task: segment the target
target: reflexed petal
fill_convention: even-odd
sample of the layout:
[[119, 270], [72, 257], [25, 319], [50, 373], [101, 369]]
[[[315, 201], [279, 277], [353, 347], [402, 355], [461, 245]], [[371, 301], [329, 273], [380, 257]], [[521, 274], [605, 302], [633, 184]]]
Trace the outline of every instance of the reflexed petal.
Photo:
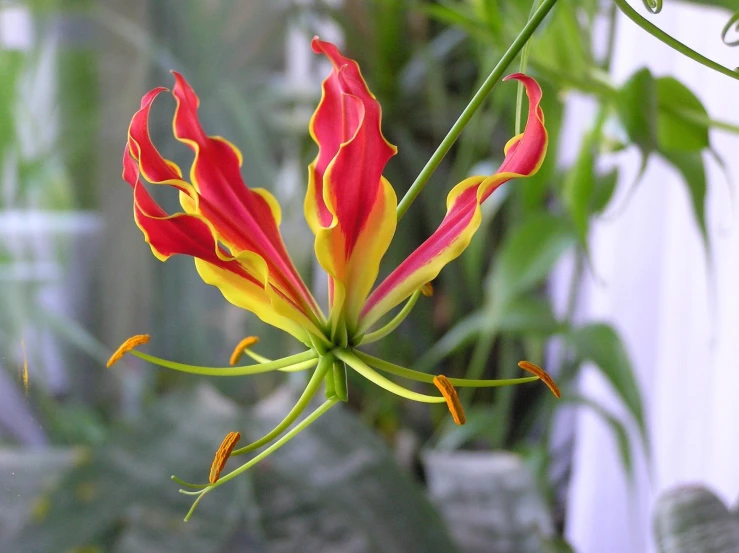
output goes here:
[[231, 255], [240, 256], [246, 252], [261, 257], [267, 267], [266, 277], [269, 285], [277, 289], [314, 321], [323, 320], [319, 309], [294, 267], [286, 251], [279, 232], [280, 210], [277, 201], [267, 191], [247, 188], [240, 176], [241, 154], [223, 138], [206, 136], [197, 119], [198, 99], [181, 75], [175, 74], [176, 84], [174, 91], [177, 107], [173, 124], [176, 136], [196, 153], [191, 170], [192, 185], [182, 180], [182, 172], [176, 164], [163, 158], [151, 141], [148, 128], [148, 118], [152, 103], [165, 88], [157, 88], [143, 97], [140, 110], [134, 115], [129, 130], [128, 150], [130, 154], [138, 163], [142, 176], [151, 183], [171, 185], [180, 191], [181, 204], [188, 214], [202, 216], [214, 234], [215, 241], [226, 248]]
[[361, 314], [361, 329], [364, 330], [426, 283], [434, 279], [445, 265], [460, 255], [468, 245], [479, 225], [481, 218], [480, 205], [498, 186], [514, 178], [530, 176], [536, 173], [543, 162], [547, 146], [547, 138], [543, 113], [540, 107], [541, 90], [536, 81], [522, 74], [514, 74], [505, 79], [518, 79], [524, 84], [529, 100], [528, 120], [523, 134], [513, 138], [506, 146], [504, 160], [496, 173], [489, 177], [471, 177], [460, 183], [449, 193], [447, 200], [447, 214], [435, 232], [405, 260], [372, 292]]
[[377, 277], [380, 261], [390, 243], [395, 230], [397, 201], [392, 186], [381, 176], [385, 165], [397, 149], [386, 141], [381, 132], [381, 107], [364, 82], [356, 62], [342, 56], [333, 44], [313, 39], [313, 51], [326, 55], [333, 64], [332, 72], [323, 83], [323, 96], [311, 122], [311, 134], [319, 147], [319, 154], [309, 168], [309, 186], [305, 203], [305, 214], [311, 228], [316, 235], [316, 253], [319, 261], [331, 278], [330, 289], [332, 308], [332, 325], [336, 326], [340, 314], [350, 327], [355, 326], [361, 307]]
[[305, 328], [318, 332], [311, 320], [295, 305], [281, 297], [274, 301], [270, 294], [278, 294], [266, 283], [267, 268], [262, 258], [250, 252], [244, 252], [237, 258], [231, 256], [218, 245], [215, 232], [209, 222], [199, 214], [183, 213], [168, 215], [150, 195], [139, 178], [139, 167], [127, 147], [123, 157], [124, 179], [134, 188], [134, 218], [156, 257], [163, 261], [176, 254], [182, 254], [194, 257], [199, 272], [207, 283], [217, 286], [228, 300], [240, 307], [250, 310], [267, 323], [282, 329], [304, 342], [310, 343]]
[[260, 255], [269, 267], [270, 281], [294, 301], [317, 313], [318, 309], [310, 293], [297, 272], [286, 250], [279, 231], [281, 214], [278, 202], [268, 191], [259, 189], [250, 189], [244, 184], [240, 170], [243, 158], [237, 148], [223, 138], [207, 136], [200, 125], [197, 114], [199, 99], [184, 78], [179, 73], [174, 73], [176, 84], [173, 91], [177, 104], [174, 120], [174, 130], [176, 138], [190, 147], [196, 155], [190, 171], [190, 178], [199, 196], [199, 210], [208, 220], [212, 221], [222, 239], [232, 247], [232, 253], [251, 251]]

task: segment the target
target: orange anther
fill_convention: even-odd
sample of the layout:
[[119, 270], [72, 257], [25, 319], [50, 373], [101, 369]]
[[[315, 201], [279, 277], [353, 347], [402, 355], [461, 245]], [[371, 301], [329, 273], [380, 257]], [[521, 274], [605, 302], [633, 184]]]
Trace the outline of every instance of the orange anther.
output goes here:
[[556, 397], [560, 398], [561, 394], [559, 389], [549, 374], [541, 368], [534, 364], [528, 361], [521, 361], [517, 364], [522, 369], [531, 373], [538, 377], [541, 381], [545, 383]]
[[449, 410], [455, 423], [459, 425], [465, 424], [466, 420], [464, 411], [456, 390], [451, 383], [448, 378], [443, 375], [434, 376], [433, 382], [445, 399]]
[[255, 336], [248, 336], [240, 341], [235, 348], [232, 353], [230, 359], [230, 364], [233, 366], [237, 364], [244, 352], [244, 350], [258, 343], [259, 338]]
[[229, 432], [223, 440], [216, 453], [210, 470], [209, 481], [212, 484], [216, 483], [234, 448], [240, 439], [240, 433], [236, 432]]
[[425, 296], [425, 297], [429, 297], [433, 296], [434, 290], [432, 285], [431, 282], [428, 282], [425, 284], [420, 288], [421, 294]]
[[129, 338], [121, 344], [121, 345], [110, 358], [107, 363], [107, 367], [109, 368], [123, 357], [123, 355], [136, 347], [140, 345], [148, 343], [150, 340], [150, 335], [146, 334], [136, 335]]

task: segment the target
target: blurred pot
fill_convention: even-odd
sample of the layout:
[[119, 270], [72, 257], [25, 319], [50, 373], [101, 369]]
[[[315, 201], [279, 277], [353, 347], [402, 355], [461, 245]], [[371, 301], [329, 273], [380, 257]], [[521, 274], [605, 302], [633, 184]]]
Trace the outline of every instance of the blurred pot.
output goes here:
[[492, 452], [460, 451], [448, 452], [431, 450], [422, 456], [430, 498], [440, 511], [461, 551], [465, 553], [540, 553], [544, 550], [546, 538], [554, 534], [552, 519], [543, 499], [537, 491], [533, 477], [520, 457], [510, 452]]

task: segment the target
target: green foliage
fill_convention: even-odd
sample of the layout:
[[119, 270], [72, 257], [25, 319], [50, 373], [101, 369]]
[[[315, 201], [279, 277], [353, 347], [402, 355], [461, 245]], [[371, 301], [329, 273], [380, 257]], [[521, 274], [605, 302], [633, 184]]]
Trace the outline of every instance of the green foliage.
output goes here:
[[561, 218], [548, 214], [542, 213], [537, 216], [532, 216], [511, 231], [508, 237], [500, 246], [495, 264], [490, 275], [488, 287], [490, 300], [497, 308], [496, 314], [504, 313], [510, 301], [539, 283], [551, 272], [553, 266], [560, 256], [574, 244], [574, 236], [568, 223]]
[[593, 362], [608, 380], [635, 420], [645, 442], [647, 438], [646, 424], [643, 411], [641, 396], [627, 352], [618, 334], [611, 326], [601, 323], [594, 323], [572, 330], [567, 337], [579, 359]]
[[[177, 392], [161, 398], [131, 423], [115, 425], [108, 442], [83, 454], [63, 453], [59, 458], [28, 452], [17, 458], [0, 453], [1, 475], [17, 471], [31, 482], [18, 497], [22, 507], [13, 499], [0, 506], [0, 520], [9, 520], [16, 511], [12, 532], [0, 532], [2, 551], [63, 551], [96, 546], [105, 551], [146, 553], [163, 551], [192, 552], [246, 551], [240, 544], [249, 543], [275, 551], [319, 552], [333, 549], [383, 553], [404, 552], [417, 548], [432, 553], [451, 553], [455, 551], [440, 520], [415, 483], [397, 467], [388, 451], [371, 432], [345, 410], [337, 408], [251, 474], [251, 478], [217, 490], [203, 501], [196, 517], [186, 524], [181, 523], [191, 499], [177, 493], [177, 485], [169, 479], [170, 470], [196, 481], [204, 478], [220, 437], [233, 428], [241, 429], [251, 441], [276, 421], [261, 410], [242, 409], [211, 389], [202, 387], [193, 391]], [[286, 389], [271, 399], [271, 409], [286, 409], [293, 395]], [[19, 485], [13, 478], [3, 487]], [[49, 475], [53, 475], [54, 486], [50, 486]]]
[[708, 132], [708, 113], [698, 98], [684, 85], [672, 77], [654, 78], [648, 69], [642, 69], [633, 75], [618, 92], [617, 108], [620, 119], [630, 138], [640, 149], [644, 159], [640, 176], [646, 167], [647, 159], [652, 153], [657, 152], [680, 172], [688, 189], [695, 218], [707, 249], [708, 243], [705, 214], [706, 178], [701, 152], [711, 149]]
[[[547, 368], [564, 389], [563, 400], [556, 403], [544, 386], [531, 384], [516, 390], [482, 391], [466, 398], [468, 423], [460, 428], [447, 423], [431, 434], [444, 410], [411, 410], [353, 381], [349, 404], [394, 445], [405, 434], [445, 450], [492, 445], [524, 452], [541, 477], [542, 494], [553, 498], [550, 470], [549, 428], [559, 405], [572, 404], [595, 411], [613, 432], [626, 473], [632, 474], [634, 449], [626, 422], [592, 399], [572, 391], [583, 364], [590, 362], [608, 380], [648, 446], [641, 394], [625, 347], [614, 328], [599, 322], [576, 326], [573, 316], [586, 265], [588, 241], [595, 218], [610, 209], [619, 173], [602, 171], [604, 153], [634, 145], [643, 155], [642, 172], [653, 155], [665, 159], [683, 176], [707, 249], [705, 152], [710, 152], [709, 128], [737, 131], [735, 124], [713, 120], [693, 92], [679, 80], [640, 69], [619, 87], [607, 75], [612, 51], [599, 60], [593, 51], [595, 18], [615, 18], [595, 0], [560, 0], [530, 40], [529, 71], [542, 83], [549, 141], [549, 157], [535, 177], [509, 184], [486, 202], [482, 226], [467, 253], [438, 277], [433, 299], [421, 299], [398, 333], [375, 344], [384, 357], [433, 373], [518, 377], [517, 360], [527, 358]], [[84, 547], [115, 551], [232, 551], [234, 543], [251, 543], [278, 551], [323, 551], [358, 544], [357, 551], [454, 551], [437, 515], [371, 432], [345, 411], [334, 412], [234, 487], [227, 486], [206, 497], [196, 517], [186, 525], [180, 522], [189, 505], [167, 478], [172, 470], [185, 477], [203, 478], [219, 436], [235, 427], [254, 438], [271, 421], [261, 410], [241, 409], [211, 390], [186, 391], [192, 380], [163, 377], [146, 367], [146, 379], [132, 366], [114, 373], [119, 380], [96, 384], [90, 395], [106, 406], [36, 402], [51, 440], [58, 444], [89, 444], [89, 457], [71, 450], [40, 455], [26, 452], [14, 460], [0, 454], [0, 466], [16, 468], [29, 478], [0, 485], [12, 497], [22, 495], [23, 503], [3, 505], [0, 550], [46, 552]], [[98, 20], [107, 35], [126, 38], [153, 67], [151, 82], [131, 82], [142, 91], [171, 81], [165, 70], [181, 69], [202, 97], [201, 113], [206, 130], [226, 137], [241, 147], [248, 184], [274, 190], [283, 202], [285, 241], [301, 263], [311, 254], [311, 238], [300, 218], [306, 164], [316, 154], [306, 126], [319, 95], [319, 82], [285, 83], [283, 69], [288, 28], [310, 35], [327, 31], [319, 16], [332, 19], [344, 32], [346, 53], [360, 62], [364, 75], [383, 106], [383, 132], [400, 150], [385, 174], [402, 197], [476, 90], [526, 23], [533, 3], [513, 0], [372, 1], [313, 6], [268, 2], [158, 0], [151, 2], [148, 23], [99, 8]], [[130, 314], [115, 313], [123, 320], [148, 320], [131, 314], [145, 309], [158, 336], [157, 346], [183, 360], [225, 361], [228, 347], [257, 324], [222, 309], [223, 298], [201, 285], [189, 262], [162, 268], [152, 262], [155, 286], [150, 298], [134, 287], [119, 292], [128, 299]], [[403, 221], [382, 271], [387, 272], [434, 230], [444, 212], [444, 197], [466, 175], [494, 172], [515, 129], [515, 86], [495, 86]], [[89, 52], [72, 52], [61, 91], [67, 99], [66, 133], [85, 133], [84, 148], [65, 148], [66, 161], [81, 176], [74, 197], [93, 198], [84, 150], [94, 144], [96, 99], [89, 86], [96, 77]], [[559, 165], [560, 131], [567, 92], [589, 95], [599, 105], [595, 122], [580, 139], [578, 156], [570, 166]], [[16, 146], [14, 111], [24, 64], [17, 52], [0, 52], [0, 154]], [[72, 204], [63, 173], [50, 155], [21, 164], [23, 183], [48, 183], [58, 206]], [[80, 325], [42, 314], [47, 324], [102, 365], [107, 352], [96, 335]], [[555, 314], [547, 293], [547, 276], [568, 251], [576, 258], [566, 310]], [[262, 398], [275, 388], [268, 377], [221, 388], [229, 398]], [[165, 155], [179, 161], [184, 149], [172, 150], [166, 143], [172, 113], [164, 109], [153, 114], [153, 128], [165, 130], [153, 137]], [[258, 326], [266, 354], [285, 350], [289, 341]], [[546, 343], [553, 335], [563, 338], [561, 355], [547, 356]], [[568, 544], [554, 539], [546, 551], [570, 551]], [[58, 9], [57, 1], [38, 0], [38, 11]], [[734, 9], [733, 0], [694, 1]], [[626, 136], [612, 136], [614, 118], [620, 122]], [[130, 59], [108, 71], [131, 71]], [[123, 423], [110, 423], [124, 413], [134, 415]], [[84, 94], [75, 95], [77, 82], [87, 83]], [[100, 98], [108, 110], [118, 98]], [[18, 301], [7, 303], [20, 314], [24, 308]], [[105, 185], [118, 180], [118, 165]]]

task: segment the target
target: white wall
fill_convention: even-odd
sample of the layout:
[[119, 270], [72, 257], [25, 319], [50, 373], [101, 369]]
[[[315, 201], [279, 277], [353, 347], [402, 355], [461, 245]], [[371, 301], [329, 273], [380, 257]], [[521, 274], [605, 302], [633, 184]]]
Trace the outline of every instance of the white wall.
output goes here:
[[[627, 343], [644, 394], [652, 445], [651, 467], [641, 458], [634, 486], [630, 488], [619, 462], [613, 436], [603, 422], [583, 409], [578, 414], [573, 478], [568, 500], [567, 536], [580, 553], [635, 553], [654, 550], [650, 513], [659, 492], [683, 482], [704, 482], [732, 505], [739, 496], [739, 323], [739, 207], [731, 204], [730, 186], [739, 204], [736, 182], [728, 184], [714, 161], [708, 160], [708, 225], [715, 263], [712, 274], [708, 271], [685, 186], [669, 167], [653, 158], [642, 183], [625, 210], [596, 224], [591, 244], [599, 280], [591, 279], [584, 293], [583, 319], [606, 319], [616, 325]], [[657, 76], [674, 75], [697, 93], [713, 118], [739, 123], [739, 82], [714, 72], [672, 51], [623, 17], [619, 20], [613, 78], [619, 83], [644, 64]], [[663, 12], [650, 20], [710, 58], [732, 68], [739, 65], [739, 48], [729, 48], [720, 41], [720, 30], [729, 18], [724, 12], [666, 2]], [[739, 136], [713, 131], [711, 139], [735, 180], [739, 182]], [[582, 380], [582, 392], [622, 412], [609, 387], [594, 371], [586, 371]], [[622, 199], [638, 168], [637, 156], [629, 152], [614, 159], [623, 168], [618, 193]], [[631, 2], [643, 14], [640, 2]]]

